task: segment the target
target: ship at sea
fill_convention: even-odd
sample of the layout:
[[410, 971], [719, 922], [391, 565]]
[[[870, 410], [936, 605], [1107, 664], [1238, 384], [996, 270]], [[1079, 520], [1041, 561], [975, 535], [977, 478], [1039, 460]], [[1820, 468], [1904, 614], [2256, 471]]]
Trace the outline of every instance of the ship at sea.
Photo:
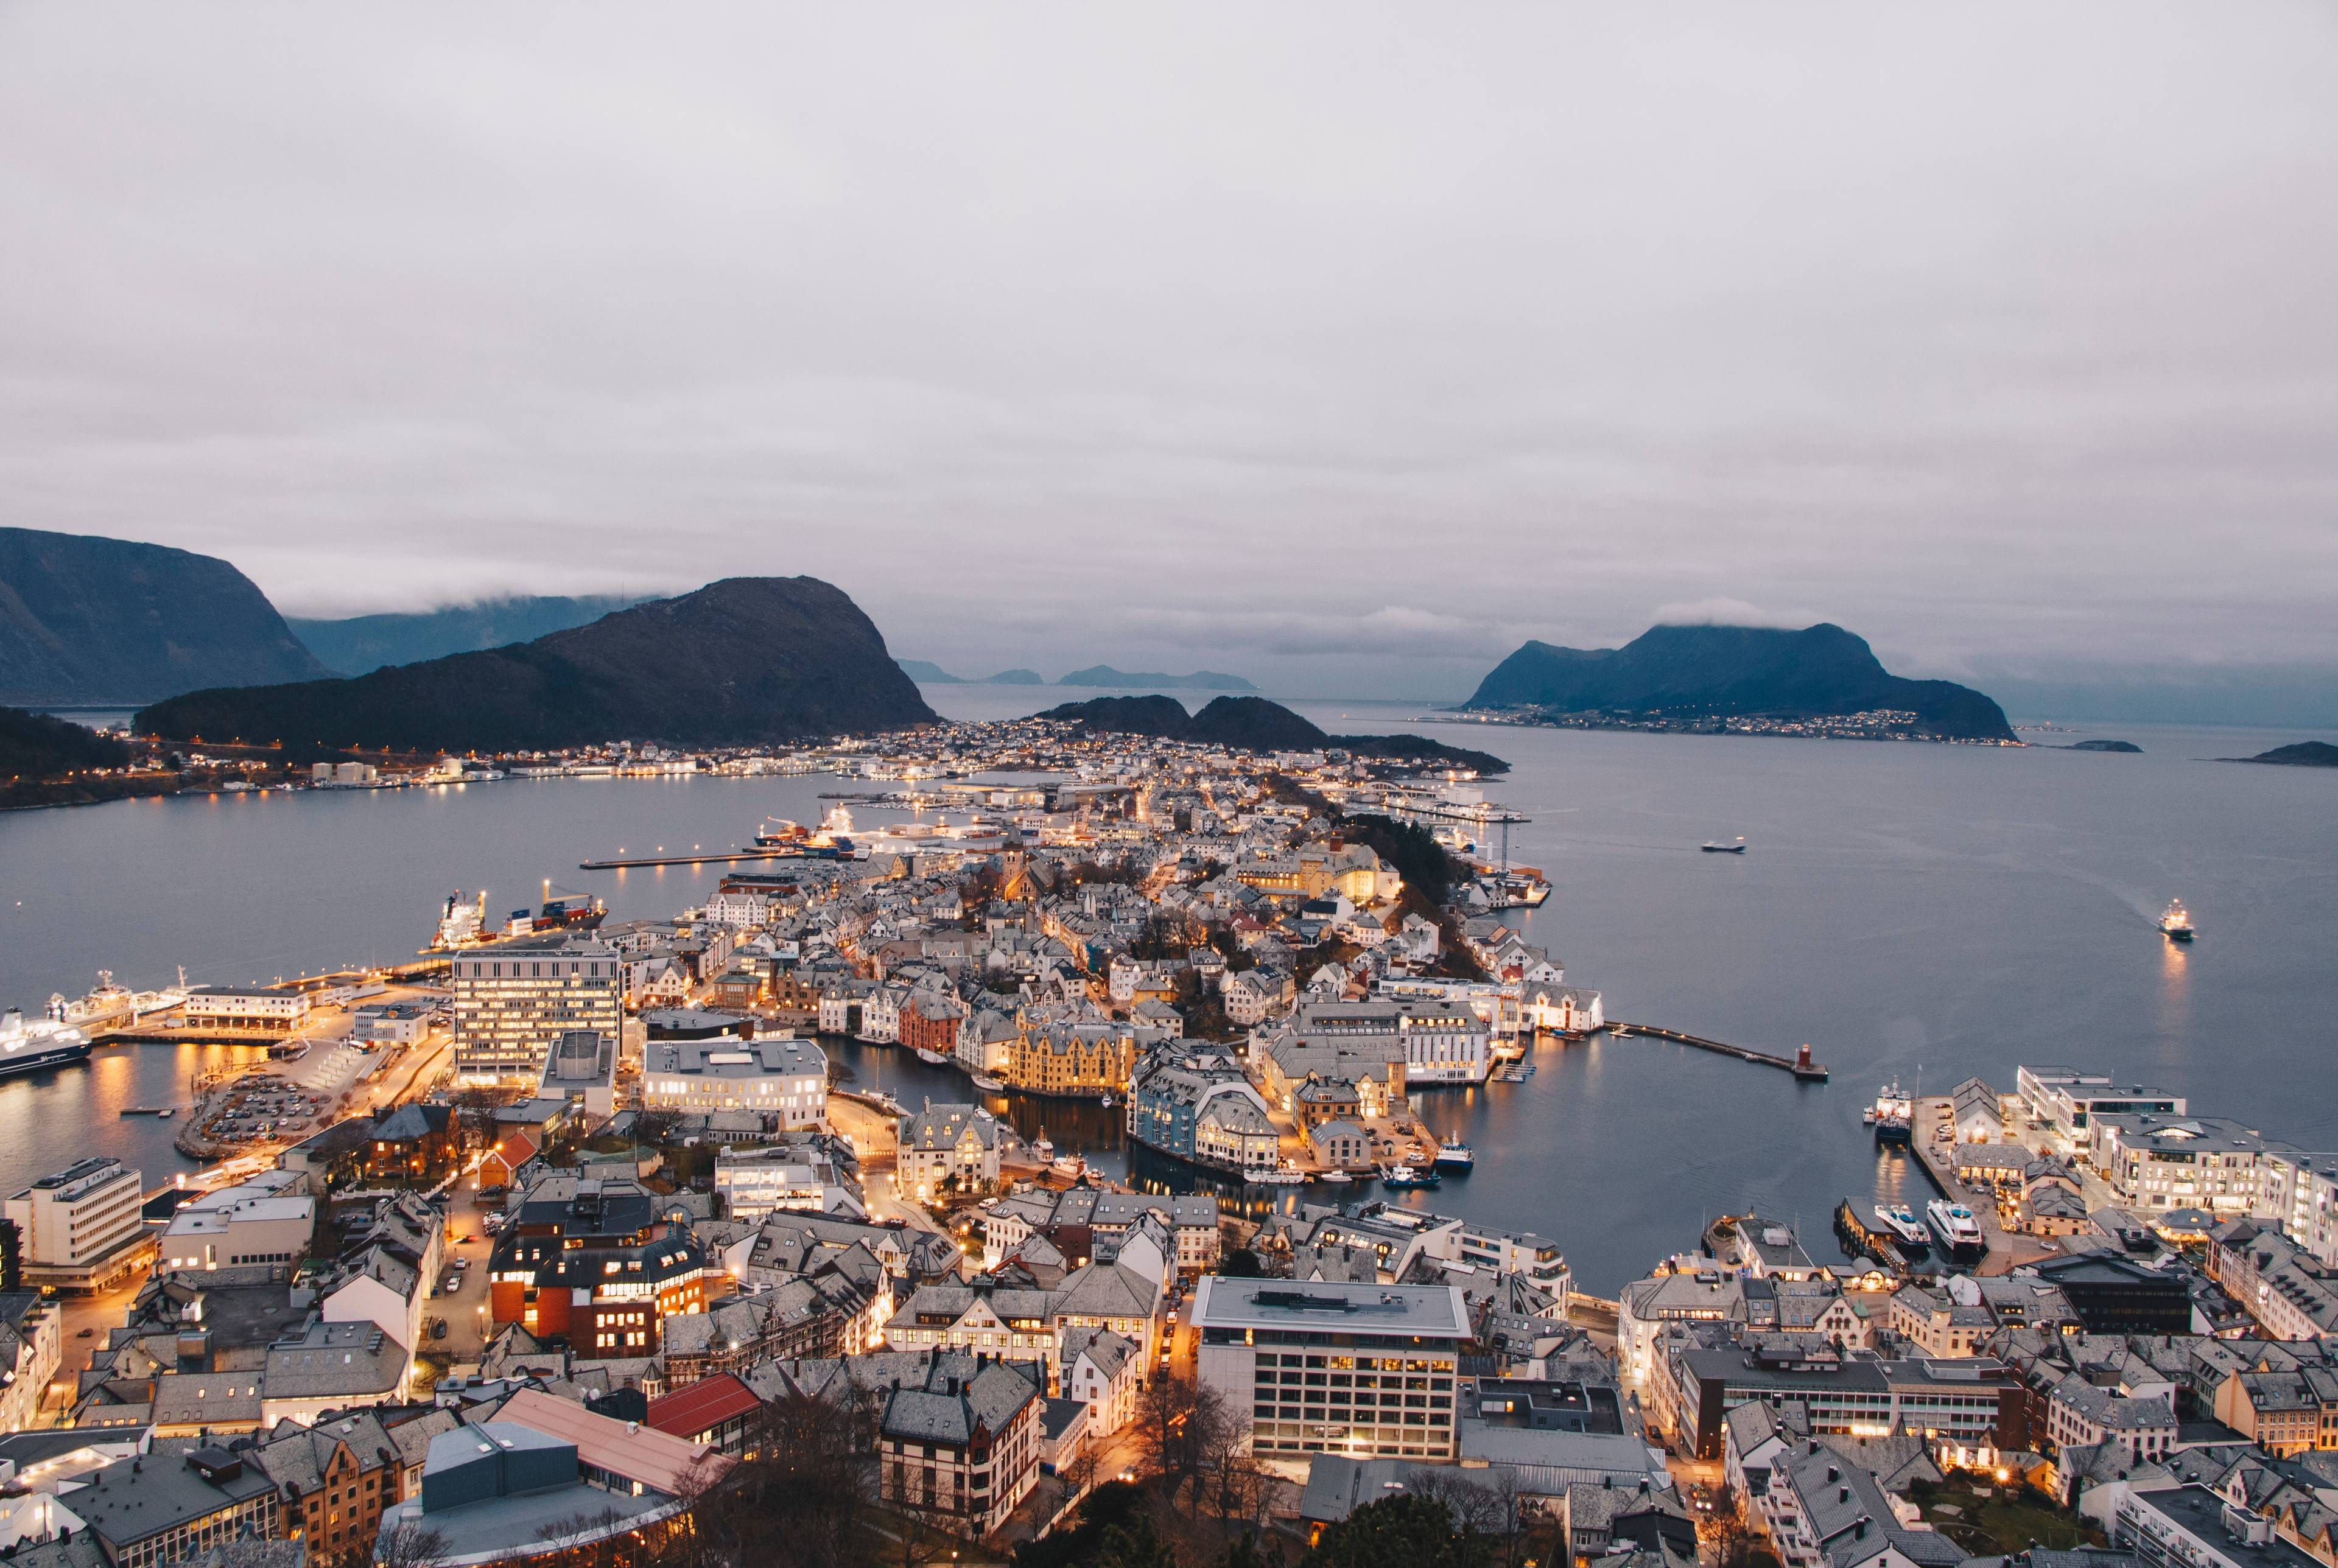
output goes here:
[[2173, 900], [2158, 922], [2158, 929], [2170, 939], [2181, 943], [2189, 943], [2195, 939], [2196, 930], [2186, 908], [2179, 900]]
[[85, 1062], [91, 1054], [92, 1043], [82, 1029], [47, 1018], [27, 1022], [20, 1010], [12, 1008], [0, 1016], [0, 1075], [11, 1075]]
[[1877, 1099], [1862, 1117], [1871, 1125], [1877, 1142], [1889, 1145], [1904, 1145], [1911, 1142], [1914, 1102], [1896, 1080], [1881, 1089]]

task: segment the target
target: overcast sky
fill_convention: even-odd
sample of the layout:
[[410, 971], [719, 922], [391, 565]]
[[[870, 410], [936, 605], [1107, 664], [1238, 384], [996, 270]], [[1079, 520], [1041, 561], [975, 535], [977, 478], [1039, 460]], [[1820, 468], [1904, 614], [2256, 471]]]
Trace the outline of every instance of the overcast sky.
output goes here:
[[488, 593], [685, 589], [722, 574], [813, 573], [852, 593], [900, 652], [956, 667], [1213, 666], [1302, 693], [1457, 695], [1521, 638], [1612, 644], [1665, 615], [1846, 623], [1913, 673], [2338, 660], [2338, 14], [2322, 5], [2137, 5], [1141, 7], [11, 5], [0, 10], [0, 473], [9, 523], [164, 542], [231, 558], [291, 614], [421, 607]]

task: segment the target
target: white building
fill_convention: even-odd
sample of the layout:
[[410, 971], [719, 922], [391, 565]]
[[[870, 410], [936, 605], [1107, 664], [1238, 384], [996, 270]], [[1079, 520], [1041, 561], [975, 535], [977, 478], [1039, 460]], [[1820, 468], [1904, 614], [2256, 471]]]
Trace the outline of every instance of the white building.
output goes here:
[[26, 1272], [44, 1282], [102, 1286], [112, 1274], [126, 1270], [147, 1240], [141, 1211], [142, 1194], [141, 1173], [113, 1158], [101, 1156], [84, 1160], [54, 1175], [42, 1178], [6, 1200], [5, 1216], [17, 1225]]
[[725, 1216], [735, 1220], [759, 1221], [776, 1210], [840, 1214], [853, 1219], [866, 1216], [857, 1191], [840, 1177], [832, 1161], [795, 1147], [745, 1150], [725, 1147], [718, 1151], [714, 1178], [715, 1191], [725, 1199]]
[[2263, 1174], [2264, 1214], [2325, 1267], [2338, 1268], [2338, 1153], [2316, 1153], [2283, 1150], [2267, 1153]]
[[198, 1272], [257, 1266], [292, 1267], [307, 1256], [315, 1231], [316, 1200], [309, 1196], [285, 1196], [271, 1187], [236, 1186], [214, 1191], [179, 1208], [162, 1234], [157, 1269]]
[[309, 992], [290, 986], [261, 986], [241, 987], [205, 986], [191, 990], [185, 1007], [186, 1021], [192, 1026], [272, 1027], [295, 1030], [309, 1019], [314, 1000]]
[[1460, 1349], [1472, 1334], [1471, 1319], [1459, 1288], [1319, 1282], [1306, 1284], [1211, 1275], [1200, 1280], [1191, 1317], [1200, 1335], [1199, 1377], [1234, 1407], [1252, 1411], [1250, 1441], [1253, 1453], [1274, 1455], [1330, 1452], [1358, 1457], [1394, 1456], [1450, 1462], [1457, 1455], [1455, 1388]]
[[384, 1003], [359, 1008], [352, 1014], [351, 1040], [365, 1044], [410, 1044], [422, 1039], [428, 1030], [430, 1009], [419, 1003]]
[[761, 1112], [781, 1130], [825, 1125], [828, 1085], [826, 1054], [812, 1042], [786, 1037], [743, 1041], [730, 1036], [699, 1041], [651, 1042], [646, 1048], [642, 1080], [643, 1102], [646, 1109], [700, 1113], [740, 1110]]
[[518, 939], [460, 954], [452, 960], [453, 1065], [459, 1086], [508, 1084], [532, 1089], [537, 1085], [555, 1042], [567, 1030], [594, 1030], [614, 1037], [620, 1034], [620, 959], [614, 948], [600, 940], [557, 934]]

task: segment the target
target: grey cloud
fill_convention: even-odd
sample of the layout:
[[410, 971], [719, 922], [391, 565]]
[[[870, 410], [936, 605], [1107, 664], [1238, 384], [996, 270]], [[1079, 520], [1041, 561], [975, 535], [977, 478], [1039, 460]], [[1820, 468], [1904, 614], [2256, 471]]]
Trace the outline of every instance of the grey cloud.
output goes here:
[[2338, 25], [2319, 7], [1693, 7], [1631, 15], [1516, 5], [1450, 15], [1366, 6], [877, 13], [781, 5], [658, 14], [519, 5], [464, 15], [222, 5], [0, 10], [0, 191], [13, 285], [0, 309], [0, 474], [15, 523], [157, 539], [232, 557], [290, 610], [356, 612], [481, 593], [684, 588], [730, 572], [814, 572], [853, 592], [898, 645], [957, 664], [1208, 664], [1222, 649], [1288, 690], [1452, 694], [1522, 636], [1611, 645], [1645, 628], [1648, 606], [1804, 606], [1867, 635], [1896, 667], [2159, 657], [2170, 642], [2220, 664], [2338, 662], [2338, 323], [2325, 284], [2338, 270]]

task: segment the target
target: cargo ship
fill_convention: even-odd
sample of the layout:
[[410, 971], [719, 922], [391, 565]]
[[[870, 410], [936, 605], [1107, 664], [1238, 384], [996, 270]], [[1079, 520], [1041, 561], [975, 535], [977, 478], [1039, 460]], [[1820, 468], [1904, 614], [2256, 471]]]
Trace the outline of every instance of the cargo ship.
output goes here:
[[87, 1034], [77, 1027], [52, 1020], [35, 1020], [28, 1024], [20, 1010], [11, 1008], [0, 1017], [0, 1076], [29, 1073], [87, 1061], [93, 1045]]
[[1912, 1138], [1913, 1102], [1896, 1080], [1881, 1089], [1876, 1101], [1862, 1116], [1871, 1126], [1878, 1142], [1889, 1145], [1907, 1145]]
[[604, 901], [594, 896], [555, 891], [543, 904], [534, 920], [535, 930], [548, 931], [560, 929], [591, 930], [598, 927], [605, 919], [606, 910]]

